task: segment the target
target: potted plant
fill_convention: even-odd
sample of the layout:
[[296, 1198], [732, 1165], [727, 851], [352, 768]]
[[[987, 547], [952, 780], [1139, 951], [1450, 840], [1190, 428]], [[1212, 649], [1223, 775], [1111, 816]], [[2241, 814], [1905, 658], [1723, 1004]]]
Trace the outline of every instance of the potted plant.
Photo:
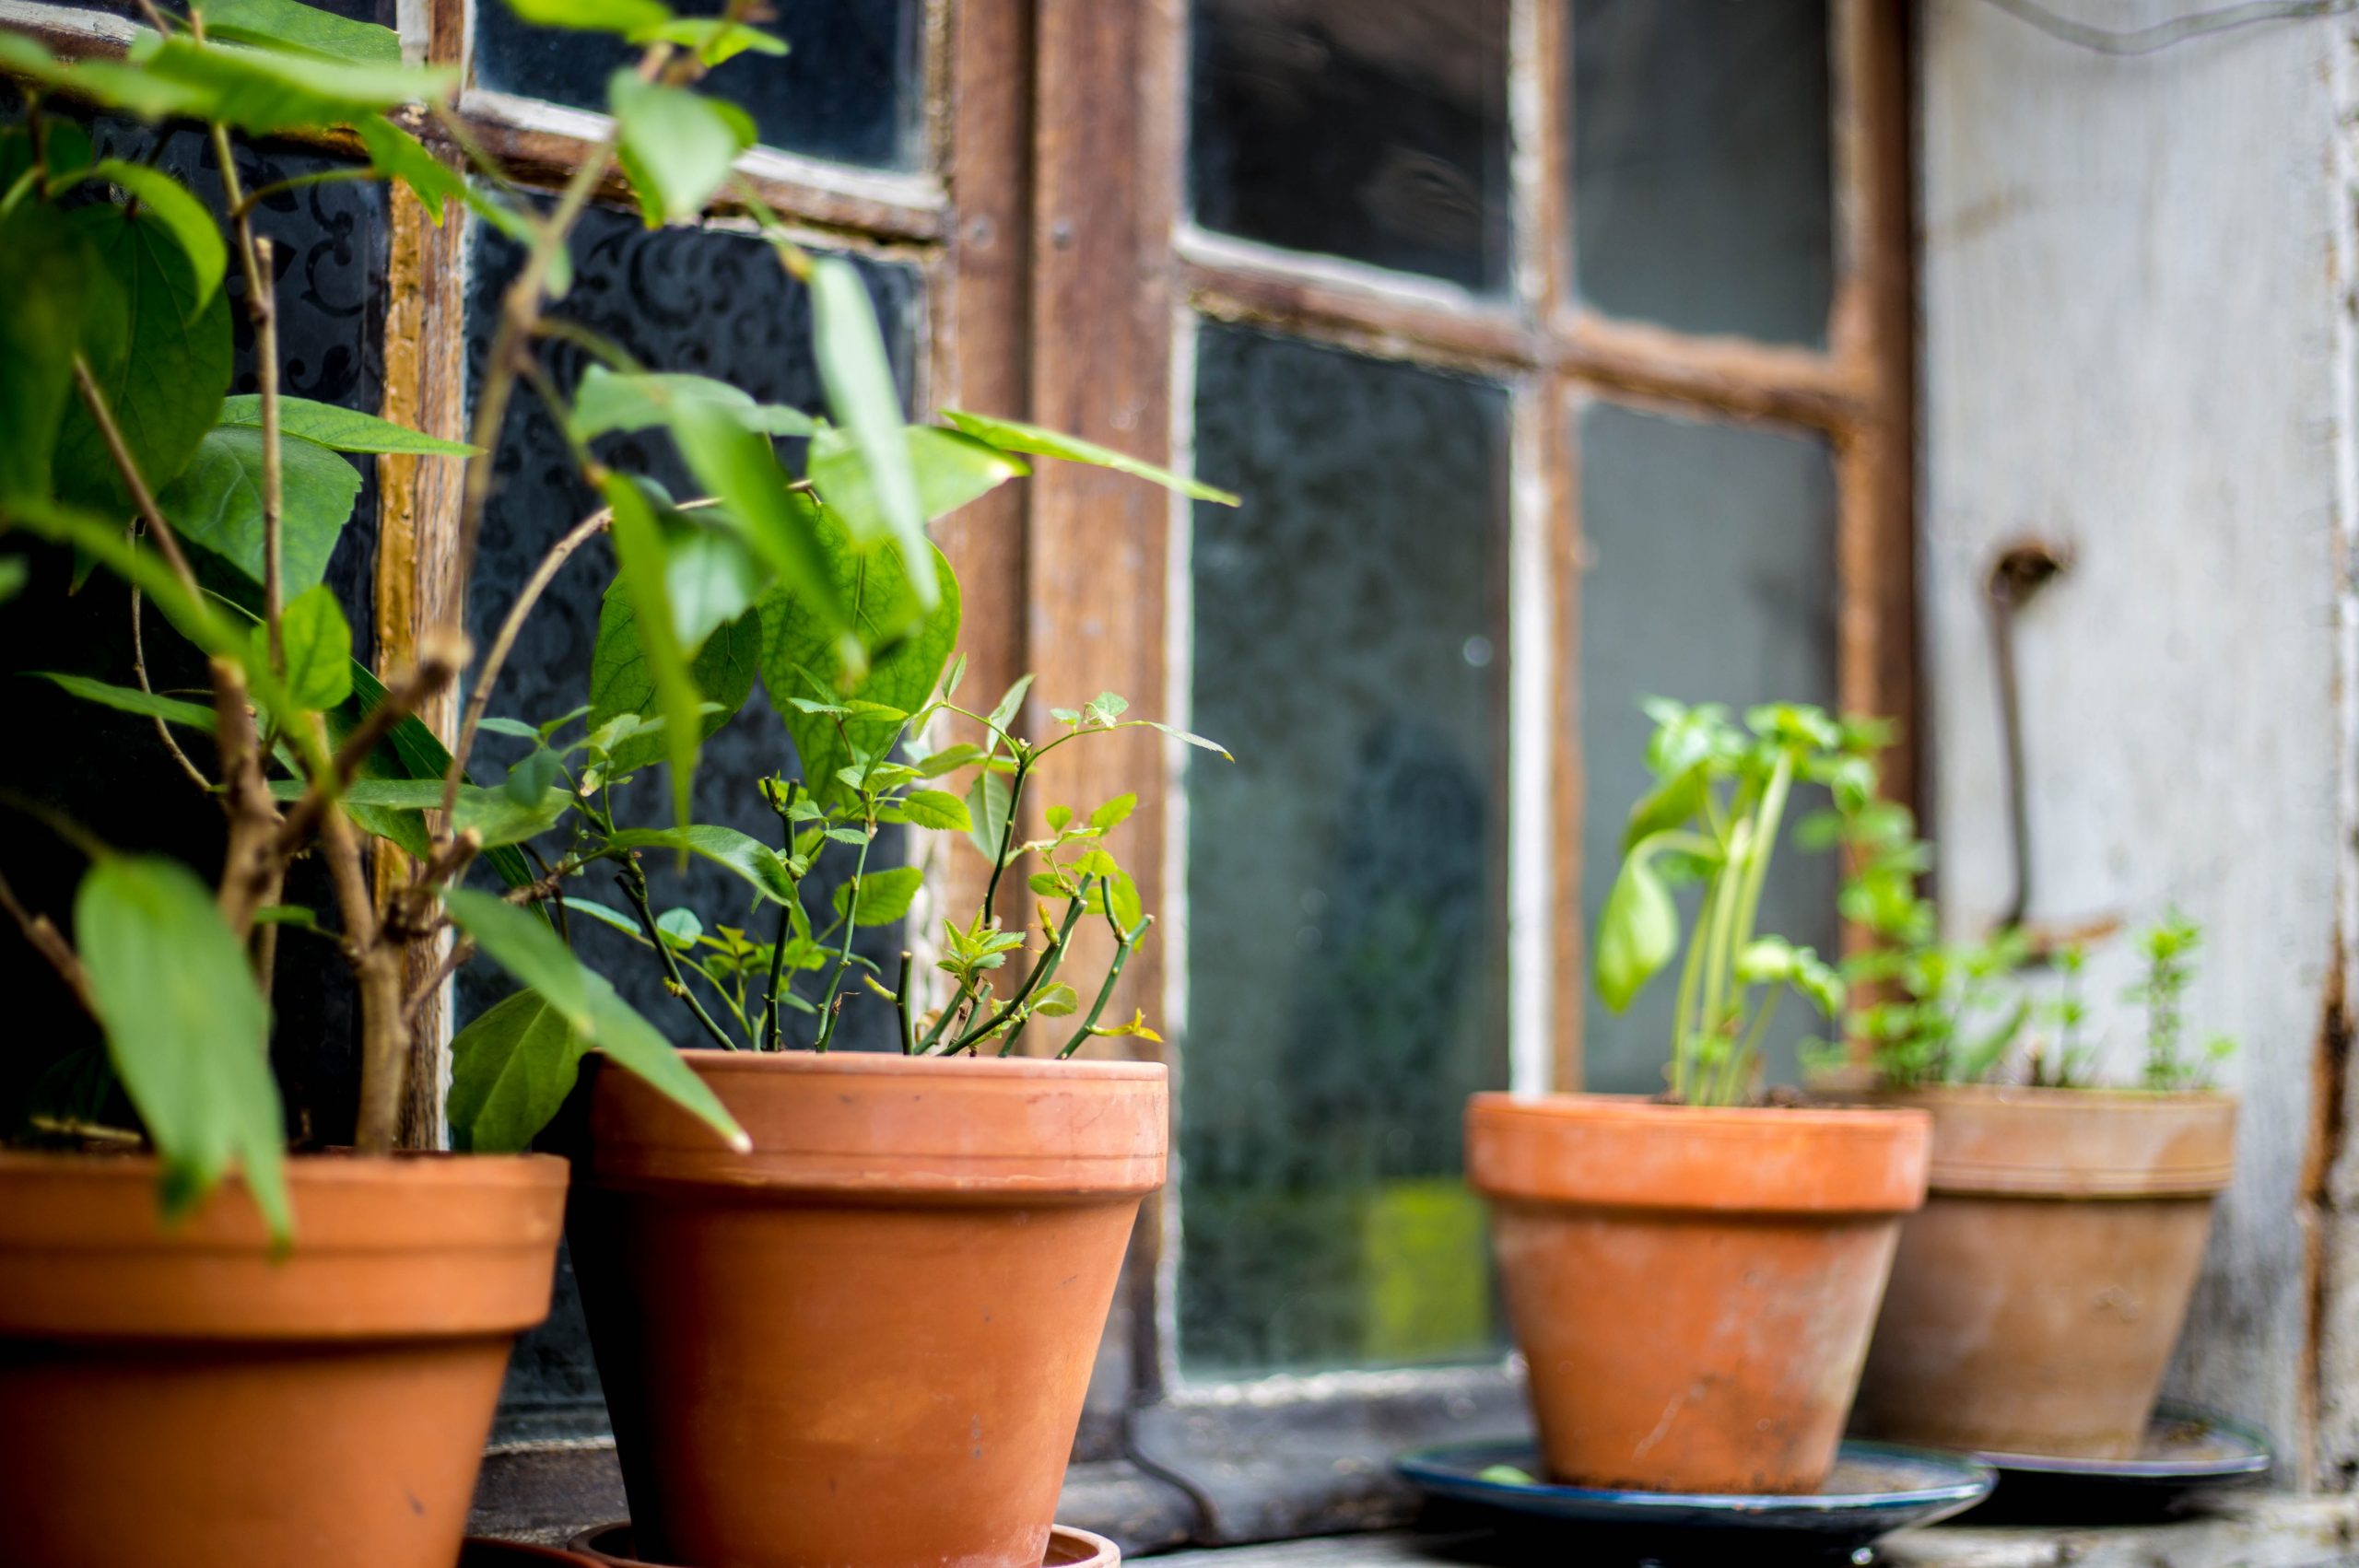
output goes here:
[[[734, 6], [717, 18], [675, 18], [653, 0], [597, 10], [516, 0], [526, 18], [627, 32], [643, 52], [610, 86], [611, 129], [550, 208], [534, 208], [476, 148], [463, 174], [398, 123], [454, 88], [453, 72], [405, 66], [393, 31], [277, 0], [180, 19], [149, 8], [126, 59], [59, 60], [30, 38], [0, 30], [0, 72], [26, 110], [0, 145], [0, 594], [64, 592], [76, 559], [128, 587], [135, 628], [123, 681], [53, 675], [73, 696], [151, 720], [174, 764], [220, 805], [226, 844], [217, 869], [108, 848], [133, 825], [73, 820], [71, 801], [12, 802], [88, 855], [70, 910], [0, 881], [0, 906], [103, 1036], [99, 1087], [44, 1106], [0, 1155], [0, 1491], [11, 1551], [29, 1562], [446, 1568], [454, 1560], [511, 1339], [545, 1315], [567, 1178], [561, 1161], [521, 1152], [588, 1057], [688, 1118], [667, 1136], [727, 1156], [747, 1133], [661, 1033], [574, 956], [551, 909], [569, 889], [529, 864], [523, 848], [579, 814], [581, 798], [538, 764], [479, 789], [467, 764], [520, 626], [581, 542], [611, 531], [638, 681], [596, 739], [664, 761], [679, 833], [701, 738], [728, 714], [698, 678], [712, 594], [684, 594], [675, 555], [725, 556], [745, 614], [790, 615], [824, 643], [844, 687], [881, 669], [954, 590], [922, 532], [930, 514], [1024, 471], [1006, 448], [1123, 462], [1025, 426], [973, 419], [970, 433], [905, 427], [867, 298], [849, 264], [802, 251], [741, 181], [731, 190], [810, 297], [830, 423], [702, 377], [646, 372], [601, 343], [604, 374], [561, 390], [537, 357], [547, 301], [565, 287], [569, 234], [603, 181], [618, 170], [651, 223], [694, 217], [723, 192], [754, 131], [741, 111], [693, 90], [703, 67], [744, 48], [780, 49]], [[401, 181], [439, 222], [460, 204], [526, 249], [474, 399], [475, 441], [459, 444], [285, 393], [276, 345], [274, 255], [252, 214], [283, 187], [241, 188], [238, 138], [331, 135], [367, 159], [327, 177]], [[428, 632], [407, 668], [369, 671], [321, 571], [360, 488], [347, 453], [467, 461], [452, 603], [464, 603], [492, 485], [491, 449], [523, 387], [547, 403], [604, 501], [529, 574], [480, 658], [453, 622]], [[424, 999], [477, 954], [507, 972], [535, 1009], [536, 1092], [464, 1158], [401, 1151]], [[330, 941], [352, 971], [362, 1050], [354, 1149], [293, 1149], [268, 1063], [278, 938]], [[226, 193], [218, 213], [157, 166], [94, 157], [79, 111], [203, 124]], [[620, 430], [667, 434], [704, 494], [679, 503], [598, 456]], [[242, 280], [258, 392], [231, 398], [230, 276]], [[470, 699], [449, 749], [419, 716], [464, 678]], [[298, 861], [326, 868], [325, 908], [297, 903]], [[889, 568], [903, 590], [890, 606], [843, 589]], [[808, 436], [808, 466], [791, 478], [772, 441]], [[452, 1108], [477, 1117], [479, 1080], [462, 1077]], [[197, 701], [160, 675], [187, 666]]]
[[[1141, 1199], [1164, 1181], [1168, 1115], [1163, 1064], [1080, 1058], [1092, 1038], [1154, 1036], [1140, 1013], [1118, 1023], [1107, 1012], [1127, 961], [1155, 922], [1109, 845], [1136, 798], [1041, 810], [1038, 837], [1024, 828], [1043, 765], [1074, 741], [1141, 726], [1113, 693], [1053, 714], [1059, 731], [1037, 742], [1018, 731], [1028, 675], [984, 712], [959, 703], [964, 660], [944, 666], [959, 604], [948, 592], [889, 668], [847, 685], [816, 637], [792, 657], [806, 689], [780, 702], [802, 766], [762, 786], [780, 827], [774, 850], [717, 827], [617, 829], [596, 741], [575, 772], [569, 835], [550, 855], [555, 881], [611, 870], [620, 903], [568, 895], [566, 912], [625, 930], [664, 978], [698, 1045], [685, 1059], [754, 1140], [750, 1156], [722, 1151], [670, 1103], [619, 1072], [595, 1076], [583, 1180], [569, 1228], [631, 1505], [635, 1553], [663, 1564], [887, 1565], [935, 1561], [1028, 1568], [1041, 1561], [1096, 1352]], [[488, 1011], [454, 1042], [458, 1135], [472, 1147], [516, 1147], [546, 1119], [572, 1075], [529, 992]], [[913, 951], [882, 973], [856, 951], [858, 932], [903, 919], [922, 877], [916, 865], [871, 869], [881, 829], [968, 838], [992, 867], [980, 907], [941, 919], [933, 963], [948, 995], [928, 1008]], [[743, 929], [729, 911], [652, 910], [637, 856], [685, 847], [737, 869], [757, 910]], [[851, 1006], [889, 1012], [898, 1052], [846, 1052], [837, 1031]], [[1038, 925], [1003, 929], [1000, 883], [1027, 856]], [[852, 868], [814, 919], [802, 888], [831, 859]], [[866, 602], [889, 608], [909, 590], [894, 567], [870, 565]], [[1103, 961], [1079, 958], [1086, 924], [1104, 930]], [[950, 723], [975, 726], [976, 742], [946, 742]]]
[[1587, 1486], [1676, 1492], [1782, 1493], [1814, 1490], [1833, 1462], [1903, 1217], [1923, 1201], [1929, 1118], [1914, 1110], [1812, 1107], [1763, 1093], [1759, 1048], [1780, 998], [1792, 989], [1828, 1013], [1841, 1007], [1841, 980], [1813, 951], [1755, 930], [1769, 866], [1798, 788], [1822, 784], [1847, 813], [1870, 804], [1881, 726], [1790, 704], [1753, 708], [1740, 728], [1723, 708], [1653, 701], [1649, 763], [1658, 783], [1630, 812], [1621, 869], [1592, 934], [1594, 978], [1606, 1003], [1619, 1012], [1678, 954], [1681, 920], [1672, 885], [1701, 884], [1679, 979], [1666, 1094], [1658, 1096], [1476, 1094], [1468, 1111], [1468, 1178], [1493, 1204], [1495, 1244], [1513, 1328], [1526, 1362], [1543, 1460], [1558, 1480]]
[[2212, 1087], [2214, 1068], [2232, 1047], [2216, 1037], [2198, 1055], [2186, 1047], [2183, 1004], [2201, 932], [2176, 910], [2136, 938], [2144, 975], [2126, 999], [2143, 1009], [2147, 1027], [2140, 1085], [2107, 1089], [2094, 1082], [2081, 948], [2060, 950], [2054, 995], [2040, 1002], [2009, 981], [2030, 952], [2022, 933], [2003, 931], [1984, 942], [1943, 944], [1915, 879], [1931, 859], [1905, 811], [1884, 806], [1845, 825], [1855, 866], [1845, 891], [1846, 910], [1880, 938], [1848, 966], [1867, 999], [1846, 1021], [1879, 1082], [1876, 1103], [1918, 1106], [1933, 1117], [1930, 1199], [1905, 1226], [1854, 1416], [1859, 1430], [1896, 1440], [1967, 1450], [2108, 1460], [2137, 1457], [2198, 1278], [2216, 1199], [2233, 1176], [2236, 1100]]

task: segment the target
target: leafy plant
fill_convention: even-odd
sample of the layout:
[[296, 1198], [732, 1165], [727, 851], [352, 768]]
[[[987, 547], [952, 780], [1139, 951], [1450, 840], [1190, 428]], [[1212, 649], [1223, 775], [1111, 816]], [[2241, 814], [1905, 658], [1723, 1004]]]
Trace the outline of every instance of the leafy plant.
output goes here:
[[2190, 1059], [2184, 1047], [2184, 1000], [2194, 976], [2193, 955], [2201, 944], [2201, 928], [2176, 907], [2137, 937], [2137, 949], [2145, 967], [2142, 978], [2125, 993], [2124, 1000], [2144, 1007], [2147, 1020], [2146, 1046], [2142, 1080], [2146, 1087], [2165, 1092], [2211, 1088], [2218, 1064], [2235, 1052], [2234, 1041], [2223, 1035], [2209, 1038], [2201, 1058]]
[[[957, 587], [924, 532], [929, 521], [1023, 472], [1026, 452], [1140, 472], [1203, 497], [1235, 499], [1050, 431], [967, 414], [945, 427], [905, 425], [868, 298], [849, 263], [804, 251], [733, 167], [755, 135], [744, 111], [696, 90], [706, 68], [743, 50], [781, 50], [737, 0], [716, 18], [676, 18], [658, 0], [589, 6], [512, 0], [525, 19], [621, 34], [643, 52], [608, 84], [612, 124], [544, 213], [448, 116], [453, 72], [402, 65], [396, 36], [287, 0], [197, 0], [183, 21], [144, 3], [126, 58], [60, 60], [29, 38], [0, 30], [0, 75], [19, 84], [25, 114], [0, 140], [0, 536], [67, 547], [131, 585], [135, 685], [52, 676], [73, 696], [150, 719], [181, 770], [221, 803], [229, 851], [210, 888], [177, 863], [118, 854], [76, 826], [92, 857], [68, 934], [0, 880], [0, 904], [103, 1029], [111, 1063], [164, 1166], [167, 1211], [180, 1210], [236, 1164], [279, 1235], [289, 1231], [276, 1085], [260, 1067], [278, 930], [288, 924], [330, 936], [356, 975], [363, 1044], [356, 1142], [368, 1154], [393, 1148], [423, 1000], [478, 953], [524, 989], [470, 1028], [451, 1111], [502, 1148], [527, 1142], [589, 1050], [646, 1078], [740, 1146], [745, 1137], [703, 1083], [565, 940], [566, 880], [594, 859], [635, 878], [642, 849], [716, 859], [786, 909], [810, 859], [687, 821], [701, 740], [748, 698], [756, 662], [772, 691], [817, 705], [795, 733], [809, 775], [780, 810], [797, 835], [804, 793], [825, 834], [950, 813], [901, 774], [880, 731], [911, 734], [957, 629]], [[271, 243], [252, 223], [259, 204], [318, 179], [401, 181], [440, 223], [455, 202], [524, 249], [475, 392], [473, 439], [459, 443], [284, 392]], [[541, 361], [548, 304], [569, 286], [569, 238], [595, 192], [618, 171], [651, 224], [696, 216], [722, 196], [752, 214], [780, 266], [809, 290], [827, 418], [765, 404], [718, 380], [651, 370], [578, 325], [562, 331], [598, 362], [568, 390]], [[466, 603], [493, 484], [492, 449], [520, 392], [545, 404], [603, 501], [528, 572], [480, 659], [453, 618], [422, 637], [414, 664], [380, 676], [352, 660], [350, 627], [320, 578], [360, 488], [349, 455], [402, 452], [466, 463], [447, 603]], [[611, 532], [619, 568], [602, 619], [591, 711], [527, 728], [487, 713], [523, 624], [567, 560], [597, 532]], [[158, 167], [99, 158], [65, 105], [205, 126], [225, 199], [217, 215]], [[344, 131], [366, 151], [366, 164], [245, 190], [235, 137]], [[653, 917], [636, 923], [662, 958], [735, 976], [786, 945]], [[592, 440], [625, 429], [667, 437], [700, 493], [683, 501], [593, 455]], [[203, 702], [156, 690], [137, 633], [147, 606], [206, 658]], [[663, 761], [674, 826], [618, 831], [604, 802], [612, 781]], [[1010, 822], [1027, 755], [1003, 732], [980, 765], [980, 799]], [[534, 748], [495, 788], [476, 783], [468, 764], [484, 730], [529, 735]], [[254, 333], [258, 393], [229, 398], [231, 270]], [[892, 917], [901, 872], [854, 880], [844, 930]], [[289, 867], [305, 856], [326, 865], [334, 896], [324, 913], [287, 905]], [[443, 120], [466, 168], [446, 164], [393, 118], [411, 104]], [[418, 715], [465, 674], [470, 697], [448, 750]], [[371, 838], [409, 874], [371, 878], [361, 857]], [[805, 471], [790, 476], [773, 441], [808, 437]], [[1090, 883], [1135, 941], [1108, 874]], [[15, 556], [0, 562], [0, 591], [26, 580]], [[462, 885], [480, 863], [503, 892]], [[533, 841], [562, 834], [554, 862]]]
[[1755, 707], [1736, 725], [1725, 707], [1651, 699], [1641, 706], [1656, 725], [1647, 757], [1656, 786], [1632, 807], [1625, 832], [1622, 865], [1595, 927], [1593, 964], [1599, 993], [1613, 1010], [1622, 1012], [1680, 949], [1679, 913], [1671, 889], [1693, 882], [1703, 889], [1679, 979], [1668, 1078], [1671, 1096], [1690, 1105], [1743, 1104], [1759, 1091], [1761, 1043], [1785, 993], [1795, 989], [1830, 1016], [1843, 1007], [1843, 980], [1813, 950], [1755, 930], [1769, 866], [1798, 785], [1824, 785], [1847, 816], [1868, 809], [1876, 789], [1873, 757], [1886, 737], [1881, 722], [1854, 717], [1837, 720], [1816, 708], [1788, 703]]

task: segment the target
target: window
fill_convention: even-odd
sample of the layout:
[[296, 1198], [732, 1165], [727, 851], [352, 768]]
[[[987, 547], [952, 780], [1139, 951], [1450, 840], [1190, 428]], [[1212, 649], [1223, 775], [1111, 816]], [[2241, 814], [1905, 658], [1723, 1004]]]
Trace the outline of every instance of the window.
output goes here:
[[[1905, 7], [1860, 0], [1233, 0], [1034, 5], [1023, 0], [774, 0], [793, 55], [730, 63], [766, 141], [742, 167], [812, 243], [861, 257], [916, 409], [958, 404], [1034, 419], [1244, 491], [1242, 509], [1194, 509], [1109, 474], [1055, 467], [949, 520], [939, 532], [965, 586], [970, 690], [1036, 671], [1041, 705], [1110, 690], [1230, 743], [1238, 763], [1177, 755], [1134, 733], [1060, 755], [1060, 799], [1140, 790], [1126, 855], [1166, 932], [1129, 965], [1130, 999], [1168, 1025], [1179, 1110], [1176, 1181], [1144, 1221], [1081, 1438], [1084, 1458], [1133, 1450], [1186, 1480], [1213, 1540], [1367, 1521], [1386, 1452], [1435, 1425], [1518, 1419], [1478, 1208], [1458, 1181], [1460, 1102], [1476, 1086], [1653, 1088], [1659, 1030], [1588, 1006], [1579, 917], [1597, 903], [1640, 759], [1637, 696], [1808, 696], [1907, 718], [1913, 705]], [[568, 305], [664, 368], [714, 369], [785, 402], [808, 398], [794, 293], [726, 214], [651, 234], [620, 213], [584, 225]], [[464, 125], [534, 187], [561, 184], [597, 134], [603, 41], [517, 29], [494, 0], [357, 0], [432, 59], [467, 66]], [[352, 331], [381, 346], [383, 413], [456, 436], [505, 255], [460, 218], [439, 229], [399, 191], [372, 223], [386, 281]], [[457, 498], [450, 474], [384, 459], [369, 622], [395, 658], [441, 603]], [[561, 1318], [520, 1354], [507, 1432], [576, 1432], [595, 1403], [585, 1349]], [[582, 586], [522, 659], [553, 702], [594, 635], [597, 604]], [[493, 530], [542, 538], [585, 509], [533, 481], [528, 431]], [[0, 17], [86, 50], [125, 35], [107, 14], [0, 0]], [[701, 787], [725, 795], [777, 743], [758, 711], [718, 746]], [[1832, 945], [1831, 888], [1788, 883], [1790, 929]], [[957, 857], [942, 872], [955, 900], [980, 895], [980, 868]]]

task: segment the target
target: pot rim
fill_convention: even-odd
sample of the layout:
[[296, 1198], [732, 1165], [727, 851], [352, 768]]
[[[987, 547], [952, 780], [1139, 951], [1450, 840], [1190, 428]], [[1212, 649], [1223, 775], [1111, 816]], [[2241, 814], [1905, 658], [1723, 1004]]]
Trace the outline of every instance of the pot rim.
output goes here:
[[1830, 1105], [1874, 1108], [1885, 1104], [1915, 1104], [1919, 1102], [2005, 1104], [2042, 1109], [2102, 1108], [2127, 1112], [2176, 1110], [2213, 1106], [2239, 1106], [2242, 1097], [2226, 1090], [2158, 1090], [2131, 1085], [2101, 1085], [2065, 1087], [1978, 1082], [1974, 1083], [1940, 1083], [1842, 1092], [1826, 1097]]
[[841, 1050], [820, 1052], [808, 1049], [730, 1051], [709, 1046], [682, 1048], [699, 1074], [778, 1073], [839, 1074], [860, 1077], [935, 1076], [951, 1078], [1077, 1080], [1088, 1082], [1157, 1082], [1168, 1078], [1168, 1066], [1159, 1061], [1099, 1059], [1062, 1059], [1022, 1056], [906, 1056], [898, 1052]]
[[1891, 1130], [1915, 1125], [1920, 1113], [1913, 1106], [1859, 1105], [1823, 1105], [1712, 1106], [1669, 1103], [1649, 1095], [1577, 1091], [1552, 1091], [1535, 1095], [1511, 1091], [1483, 1091], [1469, 1096], [1470, 1110], [1479, 1107], [1486, 1114], [1534, 1115], [1567, 1120], [1614, 1120], [1686, 1128], [1705, 1136], [1735, 1135], [1804, 1128], [1844, 1134], [1865, 1132], [1886, 1137]]
[[[1122, 1561], [1119, 1547], [1107, 1537], [1073, 1526], [1052, 1523], [1043, 1558], [1043, 1568], [1113, 1568]], [[569, 1539], [567, 1550], [584, 1555], [604, 1568], [668, 1568], [663, 1565], [615, 1555], [602, 1540], [616, 1547], [636, 1544], [629, 1539], [630, 1522], [623, 1518], [583, 1529]], [[1058, 1559], [1056, 1550], [1061, 1541], [1066, 1545], [1066, 1555]]]
[[[504, 1187], [524, 1188], [563, 1187], [567, 1178], [567, 1161], [548, 1153], [478, 1153], [455, 1151], [400, 1150], [386, 1155], [364, 1155], [347, 1147], [288, 1153], [285, 1166], [290, 1185], [349, 1189], [384, 1184], [472, 1189]], [[95, 1182], [125, 1181], [154, 1183], [162, 1168], [161, 1157], [150, 1150], [76, 1150], [0, 1148], [0, 1178], [51, 1176]], [[243, 1174], [233, 1168], [221, 1177], [219, 1190], [244, 1190]]]
[[1935, 1194], [2064, 1200], [2207, 1199], [2232, 1185], [2236, 1170], [2236, 1128], [2241, 1110], [2237, 1097], [2224, 1093], [2036, 1088], [2004, 1085], [1942, 1085], [1879, 1094], [1881, 1103], [1921, 1108], [1933, 1117], [1931, 1188]]

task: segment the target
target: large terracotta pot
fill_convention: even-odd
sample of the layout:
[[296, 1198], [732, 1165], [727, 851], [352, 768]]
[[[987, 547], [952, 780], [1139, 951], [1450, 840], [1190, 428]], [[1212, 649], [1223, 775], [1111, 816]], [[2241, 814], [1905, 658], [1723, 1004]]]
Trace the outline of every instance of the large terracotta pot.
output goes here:
[[177, 1226], [158, 1224], [156, 1161], [147, 1157], [0, 1153], [0, 1561], [50, 1568], [450, 1568], [458, 1559], [478, 1468], [514, 1336], [546, 1316], [568, 1174], [549, 1156], [302, 1157], [288, 1163], [297, 1240], [276, 1258], [252, 1200], [233, 1180]]
[[1884, 1097], [1933, 1116], [1932, 1198], [1905, 1228], [1855, 1417], [1860, 1429], [1902, 1441], [1953, 1448], [2095, 1458], [2126, 1458], [2137, 1454], [2200, 1272], [2215, 1197], [2232, 1179], [2236, 1102], [2219, 1094], [1957, 1086]]
[[1816, 1490], [1832, 1466], [1904, 1215], [1924, 1199], [1929, 1119], [1921, 1111], [1687, 1107], [1622, 1096], [1564, 1094], [1532, 1099], [1478, 1094], [1468, 1106], [1468, 1178], [1494, 1205], [1494, 1242], [1515, 1335], [1525, 1357], [1543, 1456], [1556, 1479], [1577, 1485], [1672, 1492], [1795, 1493]]
[[1141, 1199], [1163, 1182], [1168, 1124], [1165, 1069], [1155, 1063], [689, 1051], [687, 1057], [752, 1137], [753, 1153], [738, 1155], [635, 1079], [602, 1071], [593, 1089], [591, 1179], [576, 1207], [574, 1244], [641, 1555], [690, 1568], [1040, 1568], [1097, 1348]]

